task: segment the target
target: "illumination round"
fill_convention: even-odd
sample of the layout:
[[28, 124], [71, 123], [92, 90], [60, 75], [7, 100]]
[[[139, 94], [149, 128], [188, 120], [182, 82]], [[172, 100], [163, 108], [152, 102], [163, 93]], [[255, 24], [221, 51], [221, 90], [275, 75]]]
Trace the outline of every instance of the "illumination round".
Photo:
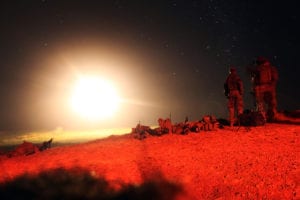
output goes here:
[[91, 120], [96, 120], [108, 118], [112, 116], [116, 111], [118, 107], [119, 102], [119, 98], [116, 91], [115, 87], [106, 80], [94, 77], [84, 77], [80, 79], [76, 85], [72, 95], [71, 102], [73, 110], [80, 115], [85, 118]]

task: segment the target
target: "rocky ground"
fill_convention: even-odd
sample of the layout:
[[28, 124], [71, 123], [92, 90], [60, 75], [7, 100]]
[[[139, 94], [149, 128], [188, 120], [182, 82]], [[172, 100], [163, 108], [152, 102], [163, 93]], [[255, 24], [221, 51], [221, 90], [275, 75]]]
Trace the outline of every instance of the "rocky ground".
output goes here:
[[[149, 136], [143, 140], [136, 139], [130, 134], [119, 136], [113, 136], [103, 139], [72, 145], [55, 147], [41, 152], [26, 156], [18, 156], [10, 158], [4, 155], [0, 156], [0, 196], [10, 199], [18, 199], [16, 193], [39, 199], [56, 198], [54, 194], [63, 196], [69, 199], [80, 199], [80, 197], [87, 199], [121, 199], [127, 195], [131, 199], [300, 199], [300, 126], [289, 124], [266, 124], [265, 126], [253, 127], [249, 130], [243, 127], [231, 129], [227, 127], [213, 131], [202, 132], [185, 135], [168, 134], [161, 136]], [[99, 196], [101, 192], [107, 196]], [[67, 188], [63, 192], [61, 188]]]

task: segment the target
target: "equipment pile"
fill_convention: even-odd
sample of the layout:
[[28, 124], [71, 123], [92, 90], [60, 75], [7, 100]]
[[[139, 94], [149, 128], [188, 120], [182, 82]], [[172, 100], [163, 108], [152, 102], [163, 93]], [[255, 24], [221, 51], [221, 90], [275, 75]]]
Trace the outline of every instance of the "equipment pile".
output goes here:
[[194, 121], [190, 121], [186, 118], [184, 122], [183, 122], [172, 124], [170, 118], [163, 119], [161, 118], [158, 119], [158, 127], [156, 128], [151, 128], [150, 126], [146, 126], [139, 123], [138, 123], [134, 129], [133, 127], [131, 133], [133, 134], [134, 138], [142, 140], [143, 139], [150, 135], [153, 136], [160, 136], [164, 134], [181, 134], [183, 135], [191, 133], [198, 133], [201, 131], [210, 131], [215, 130], [220, 127], [218, 126], [220, 125], [216, 117], [210, 115], [206, 115], [200, 120]]
[[52, 137], [49, 141], [45, 141], [40, 145], [36, 145], [30, 142], [24, 141], [23, 142], [23, 143], [19, 145], [13, 150], [7, 153], [7, 157], [11, 157], [22, 156], [26, 156], [43, 151], [49, 148], [51, 148], [51, 145], [53, 140]]

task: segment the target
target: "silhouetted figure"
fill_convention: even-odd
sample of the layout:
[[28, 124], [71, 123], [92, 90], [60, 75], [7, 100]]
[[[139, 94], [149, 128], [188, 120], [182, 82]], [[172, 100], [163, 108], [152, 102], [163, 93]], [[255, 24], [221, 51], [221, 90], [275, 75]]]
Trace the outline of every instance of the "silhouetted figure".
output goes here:
[[271, 121], [276, 117], [277, 111], [277, 110], [276, 87], [278, 79], [278, 73], [277, 69], [273, 66], [271, 64], [269, 60], [263, 57], [259, 56], [255, 61], [254, 66], [253, 68], [249, 68], [249, 69], [251, 73], [253, 94], [255, 98], [257, 111], [262, 113], [266, 121]]
[[184, 124], [185, 122], [186, 124], [189, 120], [187, 115], [185, 118]]
[[43, 151], [47, 149], [51, 148], [52, 143], [53, 139], [52, 137], [49, 141], [44, 141], [40, 147], [39, 148], [40, 151]]
[[173, 132], [172, 128], [172, 124], [170, 118], [166, 118], [165, 120], [161, 118], [160, 118], [156, 121], [158, 121], [159, 128], [158, 131], [162, 134], [166, 134], [170, 133], [171, 134]]
[[229, 120], [231, 128], [233, 126], [238, 117], [235, 116], [237, 111], [238, 116], [242, 114], [243, 112], [243, 84], [240, 78], [237, 73], [236, 68], [232, 67], [231, 67], [229, 71], [229, 74], [224, 84], [224, 89], [225, 95], [228, 99]]

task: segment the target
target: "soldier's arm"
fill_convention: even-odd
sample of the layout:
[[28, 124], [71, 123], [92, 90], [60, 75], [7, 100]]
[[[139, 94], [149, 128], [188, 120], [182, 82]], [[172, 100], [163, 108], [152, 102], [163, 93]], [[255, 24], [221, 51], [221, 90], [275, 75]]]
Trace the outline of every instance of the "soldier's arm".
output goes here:
[[272, 68], [272, 83], [276, 83], [277, 82], [279, 77], [278, 74], [277, 68], [273, 67]]
[[242, 96], [244, 92], [243, 83], [241, 79], [239, 79], [238, 83], [239, 81], [239, 91]]

